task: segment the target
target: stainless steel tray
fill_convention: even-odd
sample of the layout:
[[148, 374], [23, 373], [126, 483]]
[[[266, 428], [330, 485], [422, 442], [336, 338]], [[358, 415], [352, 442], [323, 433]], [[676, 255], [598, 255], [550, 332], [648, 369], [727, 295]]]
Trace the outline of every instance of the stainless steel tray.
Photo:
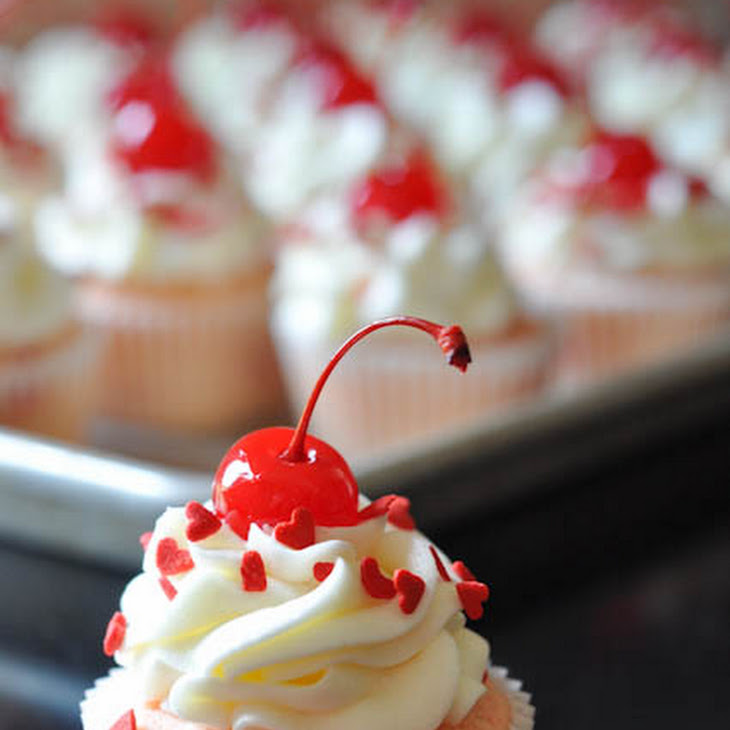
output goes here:
[[[557, 395], [516, 409], [497, 421], [492, 419], [374, 460], [356, 460], [351, 462], [362, 489], [372, 495], [396, 490], [412, 498], [419, 523], [427, 528], [446, 525], [475, 512], [494, 508], [558, 487], [561, 481], [582, 470], [598, 469], [649, 442], [691, 428], [709, 418], [730, 414], [730, 333], [696, 351], [669, 363], [572, 394]], [[139, 558], [138, 535], [150, 528], [165, 506], [208, 499], [213, 468], [229, 444], [221, 441], [193, 442], [176, 446], [196, 468], [182, 468], [121, 456], [109, 452], [78, 449], [0, 429], [0, 539], [24, 543], [68, 555], [124, 566], [137, 565]], [[160, 446], [148, 441], [150, 453]]]

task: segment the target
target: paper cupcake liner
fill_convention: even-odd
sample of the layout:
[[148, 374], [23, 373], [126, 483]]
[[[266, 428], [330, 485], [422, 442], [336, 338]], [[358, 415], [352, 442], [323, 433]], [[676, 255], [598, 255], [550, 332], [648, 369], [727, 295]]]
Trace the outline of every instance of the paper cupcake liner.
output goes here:
[[[83, 730], [106, 730], [127, 711], [133, 708], [138, 715], [138, 725], [144, 729], [147, 714], [154, 716], [160, 713], [141, 710], [135, 702], [135, 689], [126, 670], [115, 668], [106, 676], [96, 681], [93, 687], [86, 691], [85, 696], [80, 705], [81, 718]], [[491, 726], [483, 730], [534, 730], [535, 709], [531, 702], [531, 696], [522, 690], [522, 683], [508, 676], [508, 670], [502, 667], [489, 667], [489, 685], [505, 696], [509, 704], [510, 716], [509, 725], [499, 728]], [[170, 730], [202, 730], [200, 724], [175, 719], [170, 721]], [[473, 730], [482, 730], [475, 726]]]
[[94, 282], [82, 284], [79, 298], [81, 315], [91, 326], [105, 334], [104, 373], [101, 413], [108, 418], [176, 431], [221, 431], [244, 424], [263, 415], [277, 412], [282, 408], [283, 392], [267, 327], [266, 276], [262, 275], [255, 280], [229, 286], [161, 293], [153, 289], [134, 289]]
[[56, 342], [30, 349], [27, 355], [0, 359], [0, 425], [69, 441], [83, 441], [96, 404], [98, 393], [100, 342], [93, 332], [73, 328]]
[[[376, 336], [339, 364], [327, 383], [314, 414], [312, 431], [334, 445], [347, 456], [371, 455], [416, 444], [419, 440], [462, 426], [487, 415], [499, 415], [516, 403], [537, 396], [546, 382], [551, 351], [551, 337], [547, 328], [537, 327], [518, 337], [471, 342], [472, 362], [466, 375], [448, 367], [432, 344], [417, 339], [404, 342]], [[299, 412], [303, 406], [320, 372], [335, 349], [334, 345], [296, 341], [275, 332], [275, 341], [292, 405]]]
[[557, 370], [559, 382], [572, 384], [601, 379], [664, 360], [722, 332], [730, 322], [730, 271], [667, 275], [655, 274], [616, 274], [594, 271], [567, 271], [558, 273], [517, 266], [514, 260], [510, 269], [526, 301], [537, 311], [555, 316], [559, 323]]

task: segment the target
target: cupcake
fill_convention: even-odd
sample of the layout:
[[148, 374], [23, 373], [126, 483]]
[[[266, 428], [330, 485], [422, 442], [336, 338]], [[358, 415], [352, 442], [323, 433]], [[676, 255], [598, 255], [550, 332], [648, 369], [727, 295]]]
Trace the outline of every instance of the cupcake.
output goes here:
[[[478, 228], [461, 219], [446, 197], [432, 164], [424, 154], [416, 153], [405, 159], [396, 161], [361, 180], [347, 195], [321, 200], [282, 234], [272, 290], [272, 330], [293, 404], [301, 407], [314, 374], [342, 334], [372, 319], [405, 311], [431, 318], [464, 321], [478, 355], [475, 375], [469, 379], [454, 379], [422, 355], [420, 343], [401, 333], [376, 340], [358, 360], [346, 363], [330, 383], [329, 393], [316, 414], [316, 427], [346, 453], [362, 455], [410, 446], [424, 438], [499, 413], [502, 409], [539, 392], [545, 377], [549, 351], [549, 336], [543, 323], [525, 316], [499, 270], [487, 240]], [[374, 400], [373, 392], [387, 392], [390, 397]]]
[[371, 83], [337, 49], [307, 33], [281, 12], [259, 3], [245, 4], [227, 17], [222, 15], [201, 21], [180, 39], [175, 56], [180, 82], [201, 113], [205, 114], [236, 162], [237, 172], [253, 203], [265, 214], [278, 223], [287, 223], [313, 196], [343, 187], [372, 167], [382, 153], [388, 138], [388, 120]]
[[263, 241], [266, 232], [258, 216], [250, 211], [222, 168], [215, 143], [183, 102], [164, 59], [148, 55], [112, 91], [106, 101], [109, 126], [79, 142], [66, 162], [64, 189], [41, 203], [36, 218], [39, 246], [46, 258], [60, 270], [77, 278], [80, 313], [87, 323], [107, 336], [104, 372], [103, 414], [111, 419], [172, 430], [223, 430], [279, 408], [279, 384], [267, 333], [266, 292], [269, 268]]
[[608, 10], [605, 5], [592, 3], [572, 3], [563, 10], [549, 11], [542, 29], [543, 37], [560, 53], [561, 44], [554, 44], [554, 36], [567, 34], [578, 17], [583, 17], [583, 25], [601, 30], [581, 67], [591, 112], [603, 127], [618, 134], [636, 134], [648, 137], [658, 153], [667, 163], [693, 175], [701, 176], [717, 195], [730, 201], [730, 76], [719, 49], [705, 39], [677, 14], [660, 5], [629, 12], [619, 10], [620, 6], [613, 7], [609, 22], [605, 22]]
[[609, 375], [661, 360], [717, 332], [730, 316], [730, 210], [709, 196], [703, 184], [663, 165], [643, 138], [598, 133], [583, 147], [556, 156], [527, 186], [505, 219], [500, 244], [503, 260], [525, 298], [538, 310], [559, 315], [562, 328], [562, 362], [566, 378], [582, 380]]
[[73, 315], [70, 284], [42, 263], [23, 239], [23, 229], [14, 218], [16, 209], [6, 196], [0, 199], [0, 425], [71, 441], [83, 440], [95, 404], [98, 346], [93, 336], [84, 331]]
[[378, 90], [397, 120], [418, 132], [427, 141], [436, 158], [458, 188], [470, 194], [475, 209], [489, 224], [519, 183], [554, 148], [576, 138], [584, 127], [584, 117], [572, 96], [569, 84], [523, 35], [483, 9], [432, 6], [418, 4], [358, 2], [345, 4], [333, 12], [328, 24], [331, 34], [375, 76]]
[[[489, 590], [459, 561], [454, 563], [415, 527], [407, 499], [390, 494], [371, 503], [360, 495], [348, 465], [330, 445], [306, 434], [306, 416], [297, 429], [271, 428], [249, 434], [234, 445], [217, 470], [211, 502], [166, 509], [146, 538], [142, 572], [129, 583], [105, 634], [104, 650], [120, 664], [88, 691], [80, 709], [84, 730], [225, 730], [251, 728], [371, 728], [375, 722], [385, 730], [470, 729], [530, 730], [535, 712], [518, 682], [507, 679], [505, 670], [491, 666], [489, 644], [465, 624], [482, 617]], [[457, 327], [446, 328], [419, 321], [441, 344], [453, 363], [465, 367], [466, 347]]]

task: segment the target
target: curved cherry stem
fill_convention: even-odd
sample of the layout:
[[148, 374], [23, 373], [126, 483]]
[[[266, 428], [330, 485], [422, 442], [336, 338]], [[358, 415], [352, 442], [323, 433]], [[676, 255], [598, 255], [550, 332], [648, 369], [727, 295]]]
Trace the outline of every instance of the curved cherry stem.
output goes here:
[[408, 326], [426, 332], [435, 340], [446, 356], [449, 364], [464, 372], [471, 360], [468, 344], [465, 336], [459, 325], [444, 326], [419, 318], [407, 316], [397, 316], [375, 321], [356, 332], [341, 345], [322, 372], [315, 385], [309, 398], [290, 442], [281, 455], [282, 460], [296, 462], [305, 460], [304, 442], [314, 408], [326, 381], [333, 370], [345, 354], [358, 342], [376, 330], [393, 326]]

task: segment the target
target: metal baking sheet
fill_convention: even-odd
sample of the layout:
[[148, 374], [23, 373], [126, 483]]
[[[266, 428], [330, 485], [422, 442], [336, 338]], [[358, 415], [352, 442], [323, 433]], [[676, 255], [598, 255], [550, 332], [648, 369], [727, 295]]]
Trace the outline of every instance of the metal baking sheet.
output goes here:
[[[565, 476], [620, 458], [638, 444], [689, 428], [721, 410], [730, 413], [730, 333], [675, 361], [571, 394], [558, 395], [517, 408], [498, 420], [491, 419], [376, 459], [352, 461], [353, 468], [363, 490], [371, 495], [396, 490], [411, 497], [420, 524], [427, 528], [453, 522], [477, 510], [484, 510], [552, 488]], [[24, 543], [68, 555], [126, 566], [138, 563], [137, 537], [151, 526], [164, 507], [209, 497], [212, 471], [229, 443], [217, 440], [176, 443], [177, 452], [198, 463], [198, 468], [181, 468], [104, 451], [75, 448], [0, 429], [0, 539]], [[148, 457], [160, 445], [147, 440]]]

